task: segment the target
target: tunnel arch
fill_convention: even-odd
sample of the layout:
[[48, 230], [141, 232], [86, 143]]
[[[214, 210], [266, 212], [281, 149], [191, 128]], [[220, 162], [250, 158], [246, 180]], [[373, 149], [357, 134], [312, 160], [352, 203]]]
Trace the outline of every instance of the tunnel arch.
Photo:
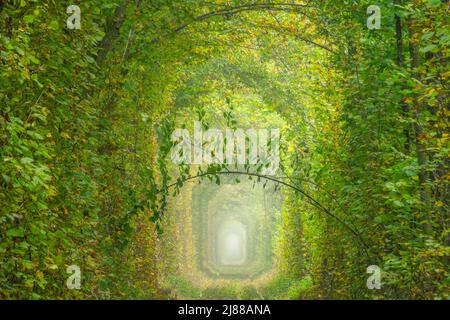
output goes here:
[[[296, 186], [273, 177], [267, 177], [268, 180], [274, 181], [294, 190], [306, 197], [311, 205], [317, 208], [329, 217], [345, 227], [347, 231], [352, 234], [361, 246], [365, 254], [368, 256], [367, 247], [361, 234], [355, 228], [317, 201], [307, 193]], [[242, 76], [246, 72], [237, 64], [225, 63], [224, 68], [220, 71], [222, 75], [236, 76], [242, 84], [251, 88], [256, 89], [260, 88], [259, 83], [252, 78], [253, 74], [251, 72], [246, 75]], [[167, 35], [178, 36], [182, 31], [194, 26], [196, 23], [205, 21], [211, 18], [226, 15], [227, 12], [218, 10], [211, 13], [207, 13], [194, 17], [193, 21], [188, 23], [183, 24], [171, 30]], [[206, 68], [204, 72], [196, 72], [195, 77], [184, 80], [181, 86], [177, 86], [175, 93], [176, 97], [174, 107], [185, 107], [188, 103], [179, 102], [176, 90], [182, 91], [189, 86], [189, 81], [195, 81], [204, 76], [212, 72]], [[324, 51], [328, 54], [338, 55], [338, 52], [326, 47], [298, 36], [289, 34], [286, 34], [296, 40], [302, 41], [314, 47]], [[196, 64], [195, 68], [198, 66], [207, 65], [211, 63], [212, 58], [220, 62], [220, 54], [216, 53], [212, 57], [208, 57]], [[231, 8], [230, 15], [234, 17], [235, 13], [239, 13], [253, 10], [258, 11], [263, 11], [268, 9], [264, 6], [257, 8], [240, 10], [238, 5], [235, 12]], [[168, 40], [163, 37], [153, 39], [152, 44], [160, 43], [161, 40]], [[291, 96], [289, 92], [282, 92], [280, 96], [284, 96], [288, 100]], [[247, 173], [237, 172], [237, 174], [246, 174], [252, 176], [260, 176], [256, 173]], [[180, 184], [180, 180], [169, 185], [167, 189]], [[188, 180], [204, 177], [202, 173], [195, 177], [188, 177]], [[216, 175], [229, 174], [229, 172], [217, 172], [211, 175]], [[262, 81], [271, 79], [263, 75]], [[282, 31], [284, 30], [275, 28], [271, 31]], [[321, 36], [329, 37], [329, 34], [321, 34]], [[192, 68], [192, 66], [183, 66], [187, 69]], [[194, 93], [193, 96], [197, 98], [200, 96]], [[286, 10], [280, 10], [274, 9], [274, 11], [281, 11], [285, 12]], [[274, 4], [278, 6], [282, 4]], [[299, 10], [291, 10], [295, 12]], [[208, 94], [203, 92], [200, 94]]]
[[[281, 12], [293, 12], [300, 15], [303, 15], [311, 21], [315, 20], [309, 13], [305, 12], [308, 9], [319, 10], [319, 7], [308, 4], [286, 3], [272, 3], [269, 2], [265, 3], [256, 3], [233, 6], [226, 6], [226, 8], [210, 11], [199, 15], [192, 18], [190, 22], [183, 23], [169, 31], [168, 34], [175, 35], [197, 23], [202, 22], [215, 17], [222, 17], [227, 20], [241, 13], [253, 11], [260, 12], [268, 11]], [[301, 36], [295, 33], [294, 38], [337, 55], [337, 52], [325, 45], [316, 42], [310, 39]], [[316, 21], [315, 25], [319, 28], [323, 36], [329, 37], [329, 32]], [[287, 30], [283, 30], [282, 28], [271, 27], [274, 31], [286, 33]], [[159, 42], [161, 38], [155, 38], [150, 42], [153, 44]]]
[[[359, 249], [369, 258], [367, 247], [361, 235], [353, 226], [341, 219], [339, 214], [332, 212], [326, 207], [309, 195], [294, 185], [283, 181], [281, 184], [305, 196], [309, 204], [316, 208], [334, 221], [336, 221], [346, 229], [357, 241]], [[177, 66], [188, 70], [209, 63], [212, 58], [220, 59], [224, 47], [222, 43], [217, 44], [213, 43], [200, 43], [198, 47], [213, 47], [211, 56], [203, 56], [193, 53], [194, 58], [188, 56], [193, 54], [181, 45], [179, 45], [176, 50], [184, 53], [176, 59]], [[329, 50], [313, 42], [308, 41], [297, 35], [288, 34], [286, 35], [295, 41], [306, 43], [315, 50], [321, 50], [324, 55], [324, 59], [329, 59], [330, 54], [336, 56], [340, 54], [340, 51]], [[159, 44], [163, 47], [166, 42], [175, 41], [182, 31], [194, 25], [189, 23], [183, 26], [166, 33], [167, 38], [162, 37], [158, 38], [154, 38], [151, 44]], [[259, 89], [257, 81], [252, 83], [252, 72], [247, 73], [247, 79], [244, 77], [238, 77], [242, 84], [254, 89]], [[237, 75], [243, 71], [238, 64], [231, 64], [226, 64], [227, 70], [221, 70], [221, 72], [227, 71], [229, 75]], [[181, 91], [189, 85], [187, 79], [175, 79], [178, 81], [172, 83]], [[164, 186], [165, 190], [176, 186], [177, 192], [179, 192], [179, 188], [184, 183], [183, 179], [177, 178], [177, 181], [168, 186]], [[167, 112], [170, 117], [176, 117], [177, 110], [176, 103], [171, 103], [170, 107]], [[201, 33], [193, 36], [193, 40], [203, 38]], [[215, 176], [228, 173], [222, 172], [207, 175]], [[283, 32], [283, 29], [271, 30], [275, 32]], [[283, 93], [283, 96], [289, 98], [289, 93]], [[198, 78], [201, 76], [198, 72], [195, 76]], [[192, 64], [190, 60], [198, 59]], [[253, 27], [246, 26], [247, 30]], [[155, 219], [156, 221], [159, 216], [159, 212]], [[232, 50], [230, 47], [224, 51]], [[339, 210], [339, 213], [346, 213]], [[178, 86], [179, 82], [182, 85]], [[188, 180], [192, 179], [189, 176]], [[202, 18], [200, 21], [204, 21]], [[263, 79], [269, 79], [268, 77]], [[172, 84], [167, 85], [171, 86]], [[268, 180], [275, 181], [270, 179]]]

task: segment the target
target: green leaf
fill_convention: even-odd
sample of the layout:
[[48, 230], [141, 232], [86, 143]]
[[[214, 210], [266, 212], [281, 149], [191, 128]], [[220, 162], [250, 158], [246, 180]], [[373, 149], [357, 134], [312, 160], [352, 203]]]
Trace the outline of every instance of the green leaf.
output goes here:
[[34, 16], [32, 15], [28, 15], [24, 16], [24, 21], [28, 23], [32, 23], [34, 20]]
[[436, 45], [432, 44], [430, 45], [429, 45], [422, 49], [421, 50], [423, 53], [432, 52], [434, 53], [438, 51], [439, 49]]
[[23, 237], [24, 235], [24, 230], [21, 228], [13, 228], [15, 229], [10, 229], [6, 231], [7, 238], [8, 237], [12, 238], [15, 237]]

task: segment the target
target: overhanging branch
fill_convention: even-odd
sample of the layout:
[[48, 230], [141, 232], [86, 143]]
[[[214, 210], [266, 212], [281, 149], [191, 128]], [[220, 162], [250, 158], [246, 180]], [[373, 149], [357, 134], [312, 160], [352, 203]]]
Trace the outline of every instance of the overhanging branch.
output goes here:
[[[186, 23], [179, 26], [171, 30], [171, 34], [177, 34], [191, 25], [196, 22], [200, 22], [216, 16], [229, 16], [243, 12], [248, 11], [257, 11], [261, 10], [276, 11], [284, 11], [297, 12], [309, 18], [309, 15], [299, 9], [311, 8], [315, 8], [314, 6], [307, 4], [283, 3], [257, 3], [255, 4], [247, 4], [216, 10], [194, 17], [191, 22]], [[321, 48], [330, 52], [336, 55], [336, 52], [330, 48], [324, 45], [318, 43], [314, 41], [295, 34], [296, 35], [292, 35], [297, 39]], [[160, 40], [156, 37], [150, 42], [153, 44], [157, 43]], [[285, 29], [280, 31], [285, 32]]]
[[[368, 251], [367, 250], [368, 248], [360, 233], [350, 226], [344, 221], [333, 213], [310, 195], [303, 190], [296, 186], [278, 179], [278, 178], [257, 173], [246, 172], [242, 171], [222, 171], [218, 172], [205, 172], [192, 176], [183, 179], [183, 183], [192, 180], [208, 176], [223, 175], [227, 175], [231, 174], [252, 176], [264, 179], [283, 185], [292, 189], [298, 192], [306, 197], [312, 205], [323, 212], [330, 217], [338, 222], [342, 225], [360, 242], [363, 247], [365, 254], [369, 257]], [[167, 186], [167, 189], [177, 186], [179, 183], [178, 181]]]
[[[199, 22], [215, 16], [226, 15], [230, 15], [245, 11], [268, 10], [298, 11], [300, 7], [301, 8], [310, 8], [313, 6], [304, 4], [284, 3], [263, 3], [259, 4], [246, 4], [227, 8], [213, 11], [198, 16], [193, 19], [193, 22]], [[189, 26], [192, 22], [182, 25], [172, 30], [175, 34]]]

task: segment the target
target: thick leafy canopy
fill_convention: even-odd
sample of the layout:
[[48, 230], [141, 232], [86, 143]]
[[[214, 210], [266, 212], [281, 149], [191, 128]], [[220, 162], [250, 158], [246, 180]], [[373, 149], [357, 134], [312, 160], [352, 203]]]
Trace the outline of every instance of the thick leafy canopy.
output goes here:
[[[449, 46], [448, 3], [438, 0], [378, 0], [381, 11], [381, 29], [367, 29], [369, 1], [249, 1], [99, 0], [77, 1], [81, 12], [81, 30], [66, 28], [68, 1], [0, 1], [0, 256], [0, 299], [86, 298], [91, 299], [125, 298], [216, 297], [279, 298], [380, 298], [449, 299], [449, 290], [449, 126]], [[282, 205], [263, 209], [278, 216], [268, 228], [276, 234], [272, 244], [276, 262], [271, 273], [246, 287], [201, 280], [195, 275], [193, 235], [195, 222], [194, 202], [213, 199], [231, 184], [241, 202], [264, 195], [282, 198]], [[276, 175], [264, 175], [262, 166], [216, 164], [196, 166], [174, 164], [170, 158], [174, 142], [170, 137], [176, 128], [194, 129], [194, 121], [199, 121], [203, 128], [281, 128], [280, 169]], [[378, 265], [383, 271], [383, 290], [366, 290], [367, 266]], [[80, 265], [84, 276], [81, 290], [67, 290], [67, 265]], [[245, 198], [242, 190], [251, 185], [233, 186], [249, 178], [257, 185], [254, 198]], [[209, 187], [196, 187], [195, 181]]]

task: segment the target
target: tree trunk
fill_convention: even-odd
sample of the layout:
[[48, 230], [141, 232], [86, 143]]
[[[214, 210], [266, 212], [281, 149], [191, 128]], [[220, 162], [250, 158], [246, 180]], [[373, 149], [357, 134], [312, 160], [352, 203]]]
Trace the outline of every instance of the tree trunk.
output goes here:
[[[418, 173], [420, 188], [420, 196], [426, 211], [428, 207], [429, 209], [430, 199], [429, 189], [427, 185], [428, 181], [426, 167], [428, 161], [428, 157], [425, 144], [421, 141], [424, 137], [424, 133], [419, 123], [419, 117], [423, 110], [423, 105], [415, 98], [414, 122], [413, 125], [417, 159], [419, 167], [419, 173]], [[409, 45], [411, 69], [412, 77], [418, 80], [419, 76], [417, 69], [420, 64], [420, 59], [418, 47], [414, 42], [414, 37], [415, 33], [411, 22], [408, 29], [409, 35]], [[426, 230], [430, 230], [431, 226], [428, 222], [425, 225]]]
[[124, 0], [116, 9], [114, 13], [110, 19], [108, 19], [105, 30], [105, 35], [99, 45], [99, 49], [96, 60], [98, 66], [102, 65], [108, 53], [111, 49], [113, 45], [114, 40], [119, 36], [121, 27], [126, 19], [126, 15], [125, 15], [127, 7], [131, 0]]
[[[400, 16], [396, 12], [395, 17], [396, 38], [397, 60], [397, 65], [401, 68], [405, 67], [404, 66], [403, 44], [402, 25]], [[410, 133], [410, 125], [409, 120], [410, 112], [409, 107], [406, 103], [402, 103], [402, 118], [408, 122], [405, 129], [404, 128], [405, 143], [404, 145], [405, 153], [408, 154], [410, 153], [411, 138]], [[401, 0], [394, 0], [394, 5], [401, 5]]]

